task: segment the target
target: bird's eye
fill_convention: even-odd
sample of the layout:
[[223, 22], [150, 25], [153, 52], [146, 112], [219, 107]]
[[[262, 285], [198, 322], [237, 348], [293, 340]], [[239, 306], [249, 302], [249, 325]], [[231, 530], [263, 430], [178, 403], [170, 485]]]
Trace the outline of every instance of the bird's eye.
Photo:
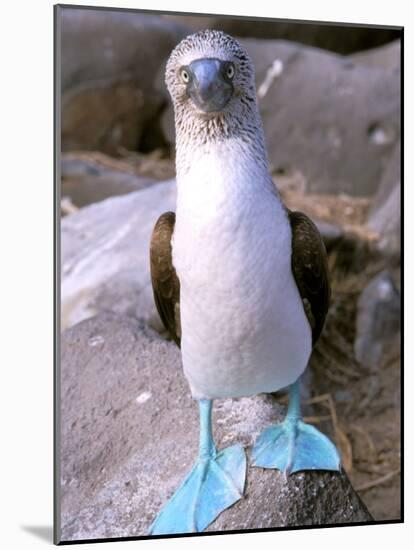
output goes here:
[[183, 69], [181, 72], [181, 77], [184, 82], [187, 83], [189, 82], [190, 78], [189, 74], [187, 70]]
[[227, 78], [232, 79], [234, 77], [235, 71], [234, 66], [233, 64], [229, 64], [228, 68], [227, 66], [226, 74]]

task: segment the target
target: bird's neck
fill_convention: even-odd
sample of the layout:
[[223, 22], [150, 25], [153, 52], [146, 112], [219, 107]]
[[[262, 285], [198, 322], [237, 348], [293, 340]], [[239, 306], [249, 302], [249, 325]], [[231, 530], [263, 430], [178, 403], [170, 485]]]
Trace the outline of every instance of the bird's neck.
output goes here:
[[188, 117], [182, 117], [176, 111], [176, 165], [178, 181], [194, 168], [196, 160], [200, 161], [208, 155], [211, 159], [221, 158], [224, 150], [228, 157], [228, 164], [244, 162], [257, 166], [263, 173], [268, 174], [268, 163], [264, 140], [264, 133], [258, 112], [254, 110], [242, 118], [229, 116], [224, 114], [214, 117], [204, 119]]
[[212, 139], [203, 141], [177, 140], [177, 215], [199, 216], [211, 219], [230, 209], [242, 210], [249, 209], [251, 204], [261, 200], [273, 200], [277, 194], [269, 172], [263, 137], [261, 128], [256, 128], [254, 133], [249, 132], [234, 134], [223, 139]]
[[[225, 147], [229, 142], [239, 144], [234, 149], [234, 153], [242, 149], [244, 155], [254, 156], [259, 163], [264, 164], [267, 171], [267, 159], [262, 124], [256, 102], [244, 104], [240, 103], [237, 109], [212, 115], [197, 113], [189, 110], [187, 106], [179, 104], [174, 105], [176, 137], [176, 153], [177, 174], [183, 174], [192, 167], [194, 159], [194, 154], [198, 151], [204, 152]], [[229, 154], [233, 150], [229, 146]]]

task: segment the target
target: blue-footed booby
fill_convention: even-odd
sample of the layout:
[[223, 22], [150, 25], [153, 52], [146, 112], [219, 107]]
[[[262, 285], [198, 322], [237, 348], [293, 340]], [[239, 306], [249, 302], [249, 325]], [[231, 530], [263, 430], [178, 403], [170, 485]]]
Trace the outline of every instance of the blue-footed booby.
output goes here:
[[193, 397], [200, 403], [200, 440], [199, 455], [194, 467], [151, 525], [149, 534], [170, 534], [202, 531], [224, 510], [243, 496], [246, 471], [246, 455], [241, 445], [217, 451], [212, 434], [212, 400], [222, 398], [232, 398], [276, 391], [289, 386], [290, 397], [288, 411], [284, 422], [267, 428], [259, 437], [251, 453], [255, 467], [274, 468], [289, 473], [307, 469], [338, 470], [341, 462], [336, 448], [328, 438], [301, 419], [298, 380], [306, 368], [312, 349], [322, 330], [330, 299], [326, 252], [317, 228], [305, 214], [288, 210], [282, 202], [269, 172], [262, 125], [257, 105], [253, 65], [247, 53], [235, 39], [219, 31], [205, 30], [184, 38], [172, 52], [166, 65], [166, 83], [174, 106], [176, 137], [177, 213], [167, 212], [160, 216], [153, 231], [150, 248], [151, 277], [156, 305], [162, 321], [181, 350], [183, 367]]

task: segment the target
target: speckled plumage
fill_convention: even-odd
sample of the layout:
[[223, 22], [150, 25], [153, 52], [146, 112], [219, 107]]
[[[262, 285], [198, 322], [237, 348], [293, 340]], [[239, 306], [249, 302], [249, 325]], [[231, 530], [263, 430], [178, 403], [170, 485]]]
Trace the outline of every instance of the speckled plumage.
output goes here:
[[[173, 102], [175, 121], [177, 154], [176, 163], [178, 175], [187, 169], [191, 160], [184, 152], [186, 148], [209, 143], [216, 143], [235, 136], [249, 146], [255, 157], [256, 162], [267, 164], [267, 160], [260, 117], [257, 106], [253, 65], [246, 51], [231, 37], [221, 32], [212, 30], [203, 30], [184, 39], [173, 51], [170, 56], [166, 67], [165, 78], [167, 86]], [[214, 57], [228, 61], [232, 61], [236, 64], [237, 69], [233, 83], [235, 88], [233, 97], [223, 112], [211, 114], [200, 113], [192, 103], [186, 98], [185, 88], [179, 77], [179, 68], [197, 59]]]

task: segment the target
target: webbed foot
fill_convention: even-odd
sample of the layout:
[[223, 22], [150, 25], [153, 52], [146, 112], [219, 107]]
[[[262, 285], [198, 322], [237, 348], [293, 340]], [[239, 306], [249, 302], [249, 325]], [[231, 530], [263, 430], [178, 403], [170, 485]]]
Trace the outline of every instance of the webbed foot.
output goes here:
[[302, 470], [340, 470], [340, 457], [335, 446], [327, 437], [314, 427], [301, 420], [299, 382], [297, 381], [289, 387], [289, 405], [285, 420], [281, 423], [264, 430], [257, 440], [252, 452], [253, 465], [265, 468], [273, 468], [278, 469], [288, 474]]
[[252, 451], [253, 465], [265, 468], [273, 468], [278, 469], [288, 474], [303, 470], [340, 470], [340, 458], [335, 446], [327, 437], [314, 427], [299, 420], [286, 419], [283, 423], [266, 429], [259, 437]]
[[224, 510], [232, 505], [242, 497], [245, 483], [246, 465], [246, 458], [244, 450], [240, 445], [235, 445], [217, 453], [215, 457], [200, 457], [191, 471], [182, 484], [163, 508], [149, 529], [149, 535], [201, 532]]

